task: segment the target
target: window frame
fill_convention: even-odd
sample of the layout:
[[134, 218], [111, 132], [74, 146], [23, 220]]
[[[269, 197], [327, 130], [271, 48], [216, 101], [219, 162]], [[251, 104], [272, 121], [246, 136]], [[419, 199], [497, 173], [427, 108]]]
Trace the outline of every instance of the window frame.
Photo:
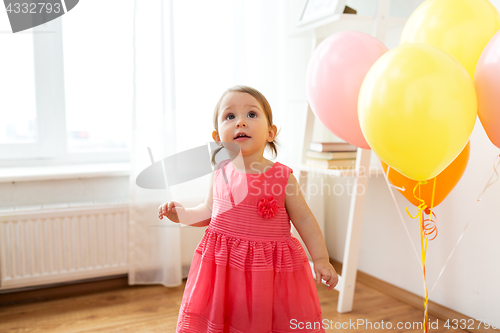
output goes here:
[[78, 152], [70, 153], [67, 147], [67, 138], [64, 69], [63, 28], [61, 17], [32, 28], [35, 90], [36, 125], [37, 139], [35, 143], [0, 144], [0, 163], [1, 167], [44, 166], [70, 164], [85, 164], [130, 162], [129, 151]]

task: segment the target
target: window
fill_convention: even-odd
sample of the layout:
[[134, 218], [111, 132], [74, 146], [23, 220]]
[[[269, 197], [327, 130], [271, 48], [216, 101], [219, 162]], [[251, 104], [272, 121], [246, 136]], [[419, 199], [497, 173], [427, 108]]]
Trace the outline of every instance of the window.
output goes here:
[[[0, 80], [0, 88], [7, 93], [0, 98], [0, 165], [5, 166], [67, 164], [101, 162], [123, 162], [129, 160], [128, 147], [131, 128], [133, 57], [133, 0], [119, 1], [82, 1], [72, 11], [54, 20], [20, 33], [0, 33], [0, 42], [4, 51], [0, 57], [0, 68], [3, 74]], [[6, 14], [0, 18], [0, 29], [7, 32], [10, 28]]]
[[[132, 98], [133, 30], [133, 0], [128, 1], [99, 1], [99, 7], [97, 11], [94, 2], [88, 1], [80, 2], [74, 13], [63, 17], [63, 44], [65, 83], [66, 117], [68, 148], [69, 152], [102, 151], [126, 151], [130, 134]], [[90, 17], [93, 24], [89, 24]]]
[[[0, 108], [1, 112], [0, 125], [0, 144], [34, 143], [37, 137], [36, 128], [36, 115], [33, 60], [33, 45], [32, 36], [28, 34], [23, 34], [16, 36], [13, 34], [1, 34], [3, 50], [17, 50], [17, 52], [2, 52], [0, 56], [0, 72], [4, 78], [0, 82], [0, 91], [5, 92], [0, 99]], [[24, 64], [21, 66], [13, 66], [13, 64]]]

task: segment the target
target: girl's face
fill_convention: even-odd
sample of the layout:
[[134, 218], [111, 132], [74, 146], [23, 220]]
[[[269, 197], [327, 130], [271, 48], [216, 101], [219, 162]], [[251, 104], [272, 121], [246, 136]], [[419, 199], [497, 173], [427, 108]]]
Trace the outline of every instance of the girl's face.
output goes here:
[[219, 141], [233, 143], [238, 145], [241, 151], [243, 156], [252, 154], [256, 154], [256, 158], [262, 156], [267, 142], [273, 141], [276, 133], [275, 126], [269, 127], [267, 118], [262, 107], [256, 99], [251, 94], [240, 92], [230, 92], [226, 94], [221, 102], [218, 117], [218, 126], [219, 132], [214, 132], [213, 136], [215, 141]]

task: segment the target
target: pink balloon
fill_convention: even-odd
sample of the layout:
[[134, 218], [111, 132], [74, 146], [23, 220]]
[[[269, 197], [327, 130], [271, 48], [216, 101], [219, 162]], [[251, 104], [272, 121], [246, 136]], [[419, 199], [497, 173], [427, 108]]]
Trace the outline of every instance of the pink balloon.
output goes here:
[[493, 144], [500, 149], [500, 31], [498, 31], [487, 44], [480, 57], [477, 64], [474, 76], [474, 82], [476, 90], [478, 105], [478, 115], [485, 131]]
[[357, 106], [360, 87], [369, 69], [384, 53], [388, 51], [387, 47], [373, 36], [357, 31], [343, 31], [332, 35], [327, 38], [316, 48], [308, 65], [306, 82], [307, 98], [313, 112], [332, 133], [343, 140], [361, 148], [370, 149], [363, 135], [359, 124]]

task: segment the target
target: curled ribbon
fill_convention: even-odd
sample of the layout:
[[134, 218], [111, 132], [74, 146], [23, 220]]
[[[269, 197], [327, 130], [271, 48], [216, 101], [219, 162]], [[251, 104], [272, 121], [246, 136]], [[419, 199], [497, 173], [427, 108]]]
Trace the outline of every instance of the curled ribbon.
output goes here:
[[434, 212], [432, 212], [432, 216], [429, 214], [431, 214], [429, 209], [427, 209], [423, 212], [428, 215], [429, 215], [429, 219], [425, 219], [424, 214], [421, 214], [421, 219], [422, 229], [425, 236], [434, 234], [434, 236], [428, 240], [433, 240], [436, 238], [438, 231], [436, 224], [437, 220], [437, 218]]
[[[423, 323], [424, 329], [424, 333], [428, 333], [428, 291], [426, 281], [425, 265], [427, 245], [429, 240], [429, 233], [425, 231], [425, 219], [423, 216], [422, 219], [423, 223], [420, 224], [421, 234], [421, 239], [422, 261], [423, 283], [424, 290], [425, 296], [423, 300], [424, 304], [424, 318]], [[434, 179], [431, 200], [431, 205], [429, 209], [429, 216], [435, 215], [433, 212], [434, 199], [435, 195], [436, 181], [436, 176]], [[424, 234], [425, 236], [425, 246], [424, 243]], [[437, 234], [437, 229], [436, 234], [433, 239], [434, 239]], [[419, 215], [421, 212], [419, 210]]]
[[[416, 207], [418, 212], [416, 215], [417, 216], [412, 216], [408, 210], [408, 209], [409, 208], [405, 207], [407, 213], [412, 219], [416, 219], [417, 218], [421, 215], [422, 211], [426, 209], [427, 207], [424, 200], [420, 198], [420, 185], [424, 185], [428, 183], [427, 182], [426, 180], [422, 181], [419, 181], [415, 186], [413, 190], [413, 194], [416, 199], [421, 203]], [[415, 192], [418, 187], [419, 191], [419, 196], [416, 195]]]
[[[436, 215], [432, 212], [433, 208], [436, 184], [436, 177], [434, 177], [433, 187], [431, 201], [431, 206], [428, 208], [423, 199], [421, 199], [420, 186], [427, 184], [426, 180], [417, 182], [413, 190], [413, 195], [420, 203], [417, 207], [417, 214], [413, 217], [406, 206], [407, 214], [413, 219], [420, 217], [420, 227], [422, 263], [422, 271], [424, 292], [424, 296], [423, 300], [424, 304], [424, 317], [423, 322], [424, 332], [428, 333], [428, 293], [426, 281], [425, 263], [426, 257], [427, 245], [429, 240], [429, 236], [435, 231], [436, 233], [431, 240], [437, 236], [437, 229], [435, 225]], [[429, 219], [425, 219], [424, 215], [427, 213], [429, 215]], [[417, 197], [416, 192], [417, 187], [419, 190], [419, 194]], [[431, 220], [434, 215], [435, 220]]]

